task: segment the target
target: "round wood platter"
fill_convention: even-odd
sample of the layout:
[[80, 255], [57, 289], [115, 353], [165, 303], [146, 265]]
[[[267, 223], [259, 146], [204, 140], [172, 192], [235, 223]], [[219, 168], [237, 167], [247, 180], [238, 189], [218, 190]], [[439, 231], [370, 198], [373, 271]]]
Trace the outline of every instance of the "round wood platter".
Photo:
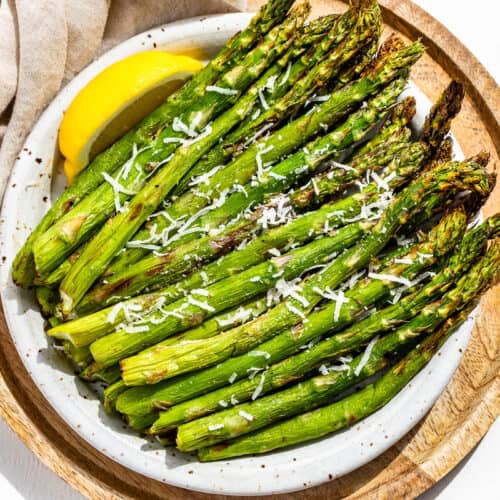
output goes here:
[[[445, 391], [422, 421], [394, 446], [376, 459], [355, 471], [317, 487], [285, 496], [298, 499], [337, 498], [413, 498], [432, 486], [464, 458], [488, 430], [500, 411], [500, 286], [496, 285], [483, 299], [471, 340], [458, 369]], [[51, 469], [85, 496], [98, 499], [131, 498], [203, 499], [210, 496], [176, 488], [148, 478], [123, 467], [93, 448], [64, 423], [39, 392], [26, 370], [13, 344], [0, 309], [0, 414], [33, 452]], [[491, 153], [490, 169], [495, 170], [499, 164], [500, 148], [500, 91], [494, 80], [467, 49], [437, 21], [409, 0], [380, 0], [386, 27], [384, 35], [395, 31], [412, 40], [420, 37], [428, 51], [412, 72], [412, 79], [432, 101], [453, 77], [464, 83], [467, 94], [461, 113], [454, 121], [453, 131], [466, 157], [484, 149]], [[329, 12], [338, 12], [345, 9], [345, 3], [333, 0], [313, 0], [313, 17]], [[500, 211], [500, 182], [482, 212], [487, 215]], [[262, 0], [250, 0], [248, 8], [256, 11]]]

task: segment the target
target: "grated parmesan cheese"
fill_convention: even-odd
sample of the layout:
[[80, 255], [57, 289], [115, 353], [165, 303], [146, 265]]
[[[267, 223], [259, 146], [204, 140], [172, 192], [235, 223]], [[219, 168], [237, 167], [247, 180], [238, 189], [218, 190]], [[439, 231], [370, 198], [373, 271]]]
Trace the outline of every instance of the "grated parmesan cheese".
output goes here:
[[361, 371], [367, 363], [369, 359], [372, 350], [379, 338], [378, 334], [377, 336], [372, 339], [367, 346], [359, 362], [354, 371], [355, 375], [358, 376], [361, 372]]
[[218, 171], [224, 166], [222, 165], [217, 165], [207, 172], [198, 176], [193, 178], [189, 183], [189, 186], [195, 186], [201, 184], [209, 185], [209, 179]]
[[271, 248], [267, 250], [268, 253], [272, 255], [277, 257], [281, 255], [281, 252], [276, 248]]
[[340, 316], [342, 305], [349, 302], [349, 299], [345, 297], [344, 292], [340, 290], [336, 292], [332, 291], [328, 286], [323, 291], [318, 287], [314, 287], [312, 290], [322, 297], [326, 299], [331, 300], [335, 302], [334, 321], [338, 321]]
[[289, 311], [305, 320], [306, 318], [305, 314], [297, 308], [288, 302], [286, 302], [286, 306]]
[[116, 212], [123, 212], [125, 208], [121, 205], [120, 198], [120, 194], [125, 194], [131, 196], [135, 195], [138, 192], [131, 190], [127, 189], [121, 185], [119, 181], [107, 173], [102, 171], [102, 175], [105, 181], [109, 183], [113, 191], [114, 195], [114, 200], [115, 208]]
[[[274, 125], [273, 123], [268, 123], [262, 127], [250, 138], [244, 143], [244, 147], [246, 147], [256, 141], [256, 139], [263, 135], [267, 130], [271, 129]], [[259, 113], [260, 115], [260, 111], [259, 109]]]
[[254, 420], [254, 419], [253, 415], [250, 414], [243, 410], [241, 410], [237, 413], [246, 420], [250, 422]]
[[396, 276], [389, 274], [383, 274], [379, 273], [369, 272], [368, 274], [368, 278], [370, 278], [384, 281], [388, 281], [405, 285], [405, 286], [410, 287], [412, 286], [412, 281], [406, 278], [400, 276]]
[[263, 181], [264, 167], [262, 159], [262, 155], [263, 155], [269, 152], [275, 147], [271, 145], [266, 148], [262, 149], [256, 154], [257, 172], [257, 177], [259, 181]]
[[216, 424], [208, 425], [208, 431], [210, 431], [210, 432], [218, 430], [224, 428], [224, 424], [220, 423], [222, 424]]
[[411, 258], [407, 257], [408, 258], [394, 258], [393, 262], [397, 264], [404, 264], [409, 265], [413, 264], [413, 260]]
[[214, 312], [215, 308], [211, 306], [206, 302], [197, 300], [191, 296], [190, 295], [187, 299], [190, 304], [199, 307], [199, 308], [209, 312]]
[[219, 86], [213, 85], [210, 85], [206, 86], [206, 91], [209, 92], [215, 92], [224, 95], [237, 95], [238, 91], [233, 89], [225, 88]]
[[251, 351], [247, 354], [250, 356], [262, 356], [266, 358], [266, 359], [270, 359], [271, 356], [270, 353], [269, 353], [265, 351], [261, 351], [255, 350], [257, 351]]
[[292, 66], [291, 62], [289, 62], [286, 69], [285, 73], [282, 78], [278, 83], [278, 86], [282, 86], [288, 81], [291, 71], [291, 66]]
[[266, 372], [265, 372], [261, 374], [261, 375], [259, 383], [252, 394], [251, 398], [252, 400], [253, 401], [259, 397], [259, 396], [262, 392], [264, 385], [265, 380]]
[[262, 89], [259, 89], [258, 94], [261, 105], [264, 110], [269, 110], [270, 108], [266, 100]]
[[238, 323], [244, 323], [252, 317], [253, 313], [252, 309], [247, 309], [240, 307], [237, 312], [231, 315], [226, 317], [226, 319], [216, 319], [219, 326], [223, 327]]

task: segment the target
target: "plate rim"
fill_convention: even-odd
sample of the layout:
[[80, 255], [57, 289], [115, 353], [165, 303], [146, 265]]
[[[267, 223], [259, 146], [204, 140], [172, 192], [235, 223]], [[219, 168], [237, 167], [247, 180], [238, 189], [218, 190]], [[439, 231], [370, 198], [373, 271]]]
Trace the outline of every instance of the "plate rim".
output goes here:
[[406, 3], [406, 2], [405, 1], [405, 3]]

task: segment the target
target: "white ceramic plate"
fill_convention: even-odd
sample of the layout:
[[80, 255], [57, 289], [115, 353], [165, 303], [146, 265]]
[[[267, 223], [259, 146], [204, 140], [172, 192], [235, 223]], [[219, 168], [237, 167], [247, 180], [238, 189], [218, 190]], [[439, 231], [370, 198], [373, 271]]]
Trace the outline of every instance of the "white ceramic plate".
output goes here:
[[[15, 255], [56, 194], [63, 182], [60, 165], [52, 172], [54, 160], [58, 127], [64, 111], [79, 90], [105, 67], [133, 53], [156, 47], [174, 52], [200, 51], [210, 57], [234, 32], [245, 26], [250, 18], [249, 14], [230, 14], [182, 21], [136, 36], [113, 49], [83, 71], [53, 100], [32, 131], [14, 168], [2, 209], [2, 224], [0, 228], [2, 264], [0, 274], [2, 282], [1, 295], [8, 325], [20, 356], [37, 385], [50, 403], [70, 426], [97, 449], [123, 465], [152, 478], [185, 488], [207, 492], [244, 495], [282, 493], [313, 486], [347, 473], [379, 455], [409, 431], [430, 408], [450, 379], [458, 364], [470, 336], [472, 321], [466, 322], [422, 372], [388, 405], [356, 426], [316, 442], [259, 457], [237, 459], [227, 462], [200, 464], [194, 457], [167, 450], [124, 429], [121, 421], [105, 414], [97, 397], [88, 386], [75, 377], [65, 362], [50, 346], [43, 330], [43, 321], [31, 293], [15, 287], [10, 278], [11, 265]], [[411, 83], [407, 92], [416, 97], [418, 105], [414, 125], [420, 127], [430, 105], [429, 100]]]

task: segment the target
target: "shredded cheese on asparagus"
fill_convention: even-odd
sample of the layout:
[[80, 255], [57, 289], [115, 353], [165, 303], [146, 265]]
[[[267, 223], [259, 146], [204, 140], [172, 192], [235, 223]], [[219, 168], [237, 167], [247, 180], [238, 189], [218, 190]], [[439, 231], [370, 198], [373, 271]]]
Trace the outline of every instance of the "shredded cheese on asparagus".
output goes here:
[[253, 415], [250, 414], [243, 410], [241, 410], [237, 413], [246, 420], [250, 422], [254, 420], [254, 419]]
[[224, 95], [237, 95], [238, 91], [233, 89], [225, 88], [219, 86], [213, 85], [210, 85], [206, 86], [206, 91], [209, 92], [215, 92]]
[[354, 371], [355, 375], [358, 377], [362, 370], [369, 360], [372, 350], [374, 346], [377, 342], [379, 338], [378, 334], [377, 336], [372, 339], [367, 346], [359, 362]]
[[252, 400], [253, 401], [258, 398], [261, 393], [263, 389], [265, 380], [266, 372], [265, 372], [261, 374], [261, 375], [259, 383], [252, 394], [251, 398]]

